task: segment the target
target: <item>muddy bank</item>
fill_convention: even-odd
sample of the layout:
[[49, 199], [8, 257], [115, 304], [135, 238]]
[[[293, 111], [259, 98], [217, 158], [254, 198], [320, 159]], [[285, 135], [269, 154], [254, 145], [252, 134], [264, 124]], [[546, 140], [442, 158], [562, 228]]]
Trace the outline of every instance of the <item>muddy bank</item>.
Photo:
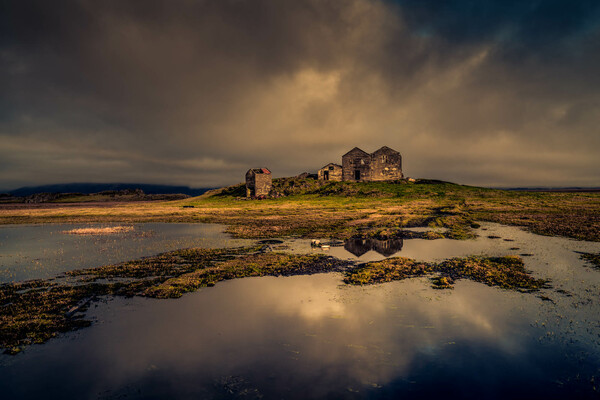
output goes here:
[[435, 274], [431, 279], [432, 287], [438, 289], [452, 289], [455, 281], [459, 279], [466, 279], [492, 286], [524, 292], [532, 292], [549, 286], [547, 280], [533, 278], [525, 268], [522, 259], [517, 256], [506, 256], [504, 257], [476, 257], [454, 258], [438, 263], [425, 263], [402, 257], [392, 258], [377, 262], [366, 263], [346, 273], [344, 280], [346, 283], [359, 285], [379, 283]]

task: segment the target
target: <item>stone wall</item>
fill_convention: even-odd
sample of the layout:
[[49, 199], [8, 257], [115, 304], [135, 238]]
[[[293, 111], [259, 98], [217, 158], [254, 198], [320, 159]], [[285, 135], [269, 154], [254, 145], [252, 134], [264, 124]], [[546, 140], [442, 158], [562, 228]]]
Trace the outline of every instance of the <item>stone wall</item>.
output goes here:
[[269, 196], [270, 192], [272, 188], [272, 178], [270, 174], [255, 174], [255, 197], [265, 196]]
[[246, 173], [246, 197], [266, 197], [270, 194], [272, 187], [272, 177], [270, 173], [264, 173], [261, 169], [251, 170]]
[[382, 148], [371, 154], [371, 181], [381, 181], [398, 180], [403, 178], [402, 167], [402, 158], [400, 153], [387, 147], [382, 147]]

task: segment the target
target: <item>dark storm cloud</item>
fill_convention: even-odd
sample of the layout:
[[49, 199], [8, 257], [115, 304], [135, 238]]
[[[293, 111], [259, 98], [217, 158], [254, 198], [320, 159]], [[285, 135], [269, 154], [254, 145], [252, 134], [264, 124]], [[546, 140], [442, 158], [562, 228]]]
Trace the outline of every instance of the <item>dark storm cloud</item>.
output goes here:
[[355, 144], [371, 151], [384, 144], [402, 151], [407, 174], [485, 185], [598, 185], [600, 136], [598, 132], [600, 97], [600, 3], [593, 1], [454, 1], [408, 0], [389, 2], [362, 0], [321, 1], [313, 0], [291, 1], [2, 1], [0, 8], [0, 187], [34, 183], [77, 181], [137, 181], [199, 185], [216, 185], [240, 181], [246, 167], [269, 165], [279, 177], [315, 169], [338, 158]]

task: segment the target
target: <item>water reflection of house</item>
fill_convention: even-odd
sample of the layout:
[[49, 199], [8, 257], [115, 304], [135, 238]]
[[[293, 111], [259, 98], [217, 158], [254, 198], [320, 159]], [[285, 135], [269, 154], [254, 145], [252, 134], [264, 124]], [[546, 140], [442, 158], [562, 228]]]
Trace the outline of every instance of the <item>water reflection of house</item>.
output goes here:
[[382, 255], [388, 257], [400, 251], [403, 246], [403, 239], [401, 238], [382, 239], [368, 238], [350, 238], [345, 241], [344, 246], [345, 249], [357, 257], [360, 257], [369, 251], [373, 250]]
[[345, 240], [344, 248], [357, 257], [359, 257], [371, 250], [370, 239], [364, 238], [352, 238]]
[[394, 239], [381, 240], [377, 239], [371, 239], [372, 249], [384, 256], [389, 257], [398, 252], [402, 249], [403, 245], [403, 238], [396, 238]]

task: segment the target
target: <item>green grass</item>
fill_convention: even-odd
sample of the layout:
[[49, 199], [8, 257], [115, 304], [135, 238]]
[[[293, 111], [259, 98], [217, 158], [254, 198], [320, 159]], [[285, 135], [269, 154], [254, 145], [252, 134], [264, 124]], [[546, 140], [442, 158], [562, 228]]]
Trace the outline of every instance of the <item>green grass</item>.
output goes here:
[[447, 238], [466, 239], [473, 237], [473, 228], [478, 220], [521, 226], [539, 234], [565, 236], [579, 239], [600, 241], [600, 193], [550, 193], [496, 190], [435, 181], [400, 182], [327, 182], [308, 179], [285, 178], [274, 180], [274, 190], [286, 196], [262, 200], [244, 199], [245, 190], [242, 184], [211, 192], [198, 197], [175, 201], [113, 205], [106, 207], [63, 207], [31, 209], [23, 208], [0, 208], [0, 223], [91, 222], [194, 222], [221, 223], [228, 226], [228, 231], [237, 237], [262, 238], [283, 236], [344, 238], [359, 234], [374, 234], [378, 231], [399, 232], [405, 227], [422, 226], [439, 226], [448, 228]]

